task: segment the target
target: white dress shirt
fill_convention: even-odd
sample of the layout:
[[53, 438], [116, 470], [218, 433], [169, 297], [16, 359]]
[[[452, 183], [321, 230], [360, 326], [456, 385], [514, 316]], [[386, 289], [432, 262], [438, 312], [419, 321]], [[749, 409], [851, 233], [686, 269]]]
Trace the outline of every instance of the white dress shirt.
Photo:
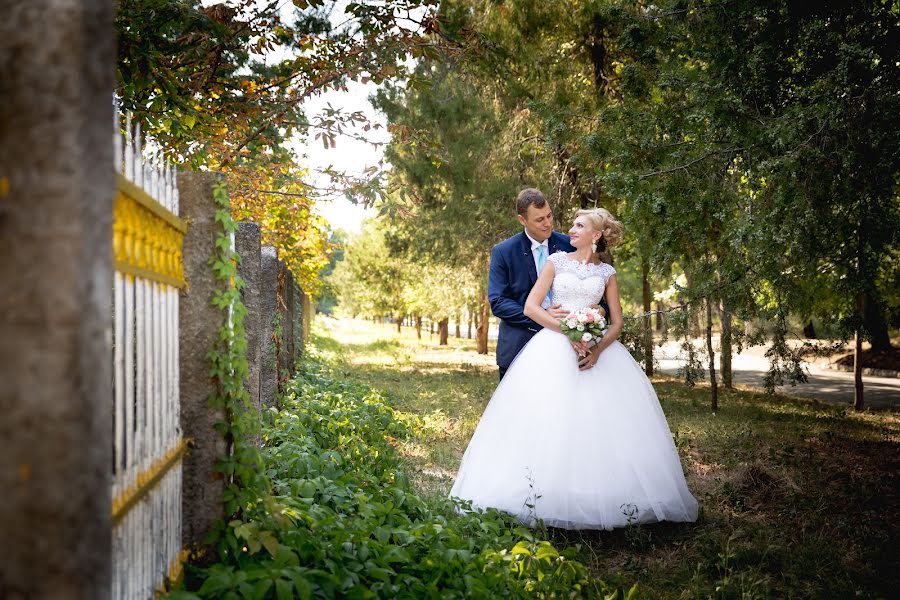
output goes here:
[[[549, 252], [548, 239], [543, 242], [537, 242], [525, 231], [526, 237], [530, 240], [532, 255], [535, 266], [536, 273], [540, 275], [538, 246], [544, 246], [545, 259], [549, 259]], [[545, 309], [549, 308], [551, 305], [549, 294], [542, 302], [541, 307]]]

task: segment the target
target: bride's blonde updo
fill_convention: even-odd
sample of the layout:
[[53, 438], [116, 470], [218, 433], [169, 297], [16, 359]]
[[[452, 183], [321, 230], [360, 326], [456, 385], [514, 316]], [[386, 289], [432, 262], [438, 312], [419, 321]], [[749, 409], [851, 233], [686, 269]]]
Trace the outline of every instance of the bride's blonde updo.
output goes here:
[[613, 246], [617, 245], [622, 239], [624, 231], [623, 225], [620, 221], [616, 220], [608, 210], [599, 207], [592, 209], [584, 209], [577, 211], [576, 216], [584, 216], [591, 224], [594, 230], [599, 232], [603, 235], [597, 243], [597, 253], [603, 253]]

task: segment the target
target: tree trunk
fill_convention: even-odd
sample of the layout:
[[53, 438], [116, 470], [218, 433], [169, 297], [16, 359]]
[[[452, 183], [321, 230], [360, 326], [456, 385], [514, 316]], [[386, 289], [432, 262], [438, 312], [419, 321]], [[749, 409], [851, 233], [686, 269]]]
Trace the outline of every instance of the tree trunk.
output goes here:
[[455, 317], [455, 335], [457, 339], [461, 339], [461, 324], [460, 326], [461, 319], [461, 315], [458, 311]]
[[653, 377], [653, 334], [649, 315], [652, 305], [652, 299], [649, 278], [649, 262], [646, 257], [642, 257], [641, 261], [642, 275], [643, 310], [648, 315], [642, 319], [640, 324], [642, 333], [644, 354], [645, 362], [644, 366], [647, 377]]
[[657, 313], [655, 317], [655, 329], [659, 332], [663, 330], [663, 326], [664, 312], [663, 314], [664, 307], [662, 302], [658, 300], [657, 305]]
[[[858, 411], [862, 410], [864, 406], [864, 389], [862, 377], [862, 329], [869, 327], [866, 322], [868, 301], [867, 294], [863, 288], [856, 292], [855, 303], [856, 320], [854, 352], [854, 379], [855, 383], [854, 394], [854, 409]], [[867, 263], [863, 243], [863, 228], [860, 222], [857, 231], [857, 274], [862, 282], [862, 274], [867, 273]]]
[[444, 318], [439, 321], [438, 325], [439, 341], [439, 345], [448, 345], [449, 322], [449, 318]]
[[[862, 337], [858, 325], [855, 333], [854, 354], [854, 378], [855, 382], [854, 399], [854, 409], [858, 411], [862, 410], [864, 406], [864, 389], [862, 377]], [[865, 301], [864, 292], [858, 292], [856, 300], [857, 315], [862, 317]]]
[[397, 333], [399, 334], [401, 332], [401, 328], [403, 317], [402, 315], [396, 318]]
[[[700, 320], [700, 310], [692, 310], [689, 314], [689, 320], [686, 326], [688, 330], [687, 337], [692, 338], [699, 337], [701, 329]], [[687, 284], [687, 288], [691, 293], [695, 292], [694, 282], [691, 274], [685, 271], [685, 277]]]
[[478, 354], [486, 355], [488, 352], [488, 333], [490, 309], [490, 305], [488, 300], [486, 287], [482, 283], [481, 296], [481, 314], [478, 320], [478, 324], [476, 330], [476, 344]]
[[435, 332], [435, 323], [432, 319], [430, 322], [430, 335], [433, 335]]
[[416, 329], [417, 339], [422, 340], [422, 318], [419, 314], [415, 318], [415, 325]]
[[472, 339], [472, 327], [473, 323], [472, 314], [469, 310], [468, 315], [467, 340], [468, 339]]
[[854, 398], [854, 409], [858, 411], [862, 410], [864, 406], [864, 389], [862, 377], [862, 366], [861, 362], [862, 344], [862, 339], [857, 330], [855, 334], [854, 355], [854, 379], [855, 383]]
[[869, 294], [863, 293], [863, 305], [862, 316], [865, 329], [869, 335], [873, 351], [879, 352], [888, 351], [892, 349], [887, 323], [881, 305], [872, 298]]
[[809, 319], [807, 323], [803, 326], [803, 335], [808, 339], [817, 339], [817, 334], [812, 319]]
[[733, 385], [732, 360], [732, 316], [724, 298], [722, 300], [720, 317], [721, 321], [720, 344], [721, 348], [720, 365], [723, 384], [726, 389], [732, 389]]
[[715, 356], [712, 343], [712, 313], [711, 298], [706, 298], [706, 334], [707, 350], [709, 357], [709, 370], [711, 389], [711, 410], [715, 412], [718, 408], [718, 393], [715, 368]]

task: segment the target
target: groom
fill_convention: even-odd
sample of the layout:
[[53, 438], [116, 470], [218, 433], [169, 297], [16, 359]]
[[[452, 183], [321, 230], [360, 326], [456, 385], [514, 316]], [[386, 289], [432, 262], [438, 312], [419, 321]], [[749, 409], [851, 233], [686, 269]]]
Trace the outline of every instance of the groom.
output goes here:
[[[525, 301], [537, 279], [538, 273], [550, 255], [561, 250], [567, 252], [574, 251], [567, 236], [553, 231], [553, 217], [551, 208], [541, 192], [533, 188], [526, 188], [519, 193], [516, 200], [517, 217], [525, 231], [496, 244], [492, 249], [488, 284], [488, 296], [493, 314], [501, 320], [497, 348], [497, 363], [499, 367], [501, 380], [518, 353], [541, 327], [523, 314]], [[561, 319], [569, 313], [558, 305], [551, 306], [549, 296], [541, 304], [554, 318]]]

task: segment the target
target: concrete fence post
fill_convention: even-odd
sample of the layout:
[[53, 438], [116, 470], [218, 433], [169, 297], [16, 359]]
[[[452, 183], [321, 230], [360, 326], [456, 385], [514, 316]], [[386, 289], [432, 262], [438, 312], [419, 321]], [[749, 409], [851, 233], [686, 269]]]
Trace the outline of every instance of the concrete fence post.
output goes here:
[[302, 336], [304, 347], [310, 343], [311, 327], [311, 322], [314, 315], [314, 306], [309, 295], [302, 291], [302, 319], [301, 324], [302, 332]]
[[241, 293], [242, 301], [248, 311], [244, 319], [247, 343], [248, 378], [246, 384], [252, 405], [258, 414], [261, 408], [260, 393], [260, 375], [262, 319], [260, 286], [261, 282], [261, 245], [260, 228], [258, 224], [251, 222], [240, 222], [236, 233], [235, 246], [240, 259], [238, 274], [245, 283]]
[[295, 322], [295, 316], [297, 311], [298, 299], [296, 291], [296, 282], [292, 271], [285, 266], [287, 272], [285, 292], [287, 296], [289, 323], [289, 328], [285, 333], [288, 341], [286, 357], [287, 361], [287, 365], [285, 370], [288, 377], [293, 376], [296, 353]]
[[276, 249], [271, 246], [262, 246], [261, 251], [260, 280], [260, 334], [259, 338], [260, 350], [260, 397], [261, 405], [265, 407], [275, 406], [275, 402], [278, 383], [278, 359], [276, 351], [274, 324], [278, 314], [277, 307], [279, 268], [279, 262]]
[[225, 487], [224, 476], [215, 469], [218, 459], [229, 451], [225, 440], [215, 428], [217, 422], [225, 419], [224, 409], [210, 407], [209, 398], [216, 391], [207, 355], [218, 343], [218, 332], [225, 323], [225, 312], [212, 304], [214, 291], [221, 287], [209, 264], [209, 258], [215, 254], [215, 239], [223, 233], [222, 225], [213, 219], [217, 209], [212, 190], [222, 176], [207, 172], [181, 172], [178, 177], [181, 216], [188, 228], [183, 247], [184, 272], [186, 284], [180, 295], [180, 314], [179, 319], [181, 424], [184, 436], [192, 441], [183, 463], [183, 543], [186, 548], [198, 548], [214, 523], [223, 513], [222, 495]]
[[114, 87], [115, 43], [112, 0], [54, 2], [47, 0], [14, 0], [4, 4], [0, 24], [0, 395], [0, 530], [4, 536], [0, 562], [0, 599], [47, 598], [105, 599], [111, 596], [111, 532], [112, 388], [111, 378], [112, 224], [114, 192], [112, 91]]
[[294, 277], [284, 262], [280, 262], [279, 284], [278, 291], [279, 297], [278, 306], [282, 331], [282, 335], [278, 358], [279, 372], [279, 380], [283, 382], [293, 374], [294, 362], [294, 301]]
[[296, 361], [303, 353], [303, 347], [306, 342], [303, 333], [303, 320], [306, 316], [306, 307], [304, 303], [306, 296], [301, 287], [295, 283], [294, 286], [294, 360]]

